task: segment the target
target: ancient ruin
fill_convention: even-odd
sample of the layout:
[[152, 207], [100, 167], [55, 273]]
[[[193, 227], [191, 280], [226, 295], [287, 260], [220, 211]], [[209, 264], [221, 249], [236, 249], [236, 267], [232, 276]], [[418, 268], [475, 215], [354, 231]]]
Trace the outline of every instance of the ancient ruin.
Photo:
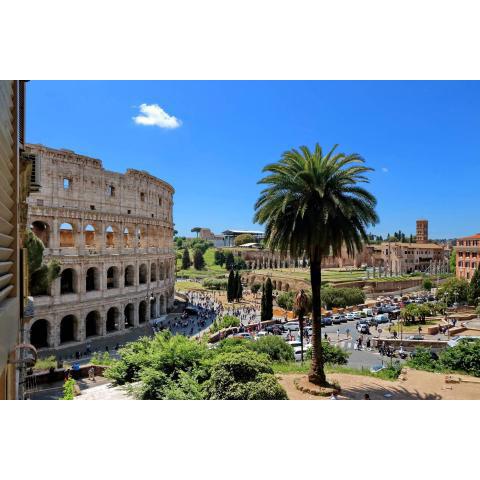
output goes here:
[[143, 325], [150, 319], [164, 314], [173, 303], [174, 296], [175, 256], [173, 245], [172, 197], [175, 190], [169, 184], [143, 171], [130, 169], [124, 174], [104, 170], [101, 161], [66, 150], [57, 150], [38, 145], [28, 145], [27, 151], [36, 156], [32, 175], [41, 187], [28, 198], [28, 225], [45, 245], [44, 256], [46, 260], [56, 258], [61, 262], [61, 273], [49, 290], [34, 298], [35, 314], [26, 326], [26, 337], [38, 348], [57, 348], [77, 342], [82, 343], [91, 337], [122, 334], [126, 329]]

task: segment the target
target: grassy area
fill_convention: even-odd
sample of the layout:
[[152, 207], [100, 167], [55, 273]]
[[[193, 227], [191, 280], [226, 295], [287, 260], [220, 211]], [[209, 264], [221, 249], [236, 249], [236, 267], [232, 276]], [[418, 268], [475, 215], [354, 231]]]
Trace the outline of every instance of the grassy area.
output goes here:
[[[214, 256], [215, 248], [210, 248], [205, 252], [204, 257], [206, 268], [202, 270], [195, 270], [193, 266], [186, 270], [179, 270], [176, 275], [181, 278], [197, 278], [201, 279], [215, 277], [228, 274], [225, 268], [214, 264]], [[182, 259], [177, 259], [177, 268], [181, 268], [182, 263]], [[190, 257], [193, 262], [193, 250], [189, 249]]]
[[[425, 324], [418, 324], [420, 323], [409, 325], [403, 325], [402, 327], [403, 334], [418, 334], [418, 327], [421, 326], [422, 328], [423, 333], [426, 333], [426, 329], [430, 326], [436, 326], [439, 324], [439, 320], [429, 320], [427, 317]], [[391, 327], [391, 331], [397, 331], [398, 334], [400, 334], [400, 326], [398, 323]]]
[[56, 356], [49, 356], [49, 357], [42, 359], [37, 359], [37, 360], [34, 367], [33, 368], [34, 371], [49, 370], [51, 367], [56, 368], [57, 364], [55, 357]]
[[198, 290], [205, 290], [205, 288], [201, 283], [190, 281], [177, 281], [175, 284], [175, 289], [179, 291]]
[[[387, 368], [377, 373], [373, 373], [367, 368], [358, 369], [346, 366], [341, 366], [325, 365], [325, 371], [327, 374], [338, 373], [365, 376], [387, 380], [391, 380], [392, 381], [397, 379], [400, 372], [400, 369], [391, 368]], [[302, 364], [301, 362], [284, 362], [286, 363], [277, 362], [273, 363], [273, 369], [276, 374], [307, 373], [310, 369], [310, 362], [307, 361]]]

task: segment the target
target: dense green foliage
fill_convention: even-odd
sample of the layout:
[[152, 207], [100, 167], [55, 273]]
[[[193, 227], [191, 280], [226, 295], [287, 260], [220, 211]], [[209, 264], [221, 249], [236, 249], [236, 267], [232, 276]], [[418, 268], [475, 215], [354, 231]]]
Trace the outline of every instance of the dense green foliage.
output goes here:
[[210, 333], [214, 333], [220, 330], [232, 327], [236, 327], [240, 326], [240, 321], [237, 317], [229, 315], [225, 315], [215, 319], [210, 328]]
[[51, 368], [56, 368], [57, 364], [57, 362], [55, 356], [51, 355], [51, 356], [44, 358], [38, 359], [33, 367], [33, 371], [48, 370]]
[[63, 396], [59, 399], [62, 400], [73, 400], [75, 395], [75, 384], [76, 384], [75, 380], [70, 378], [64, 382], [63, 389]]
[[[344, 365], [348, 363], [349, 354], [350, 353], [337, 346], [333, 345], [326, 341], [322, 341], [322, 349], [324, 357], [324, 361], [326, 364], [339, 365]], [[307, 349], [305, 358], [310, 359], [312, 358], [312, 349]]]
[[462, 340], [455, 345], [444, 350], [439, 354], [438, 360], [432, 359], [428, 349], [418, 348], [415, 355], [407, 361], [407, 365], [413, 368], [430, 371], [447, 372], [461, 372], [478, 377], [480, 377], [480, 339], [472, 339], [470, 340]]
[[187, 244], [190, 249], [194, 250], [199, 249], [204, 255], [208, 248], [214, 247], [213, 242], [205, 240], [198, 238], [194, 238], [196, 239], [190, 239], [185, 242]]
[[193, 259], [193, 263], [195, 270], [202, 270], [205, 266], [205, 262], [202, 251], [200, 249], [196, 248], [194, 251]]
[[262, 353], [267, 355], [271, 361], [278, 361], [285, 362], [294, 360], [294, 355], [293, 348], [279, 336], [275, 335], [268, 335], [260, 338], [253, 342], [248, 342], [251, 349], [252, 349], [258, 353]]
[[287, 399], [286, 393], [275, 378], [273, 370], [266, 356], [254, 352], [238, 351], [239, 352], [221, 353], [212, 361], [210, 368], [210, 377], [205, 383], [205, 387], [208, 398], [213, 399], [236, 400], [258, 400], [265, 399], [276, 400]]
[[225, 254], [224, 254], [223, 250], [216, 249], [214, 253], [214, 261], [215, 265], [223, 266], [226, 260]]
[[255, 284], [251, 285], [250, 289], [253, 294], [255, 294], [260, 290], [262, 285], [259, 283], [253, 283]]
[[230, 251], [226, 254], [225, 259], [225, 268], [228, 270], [232, 270], [234, 267], [235, 263], [235, 259], [233, 253]]
[[291, 291], [287, 292], [283, 292], [278, 295], [276, 299], [278, 306], [282, 308], [288, 310], [292, 312], [295, 301], [295, 292]]
[[451, 255], [450, 256], [449, 265], [450, 269], [450, 273], [455, 273], [456, 271], [456, 249], [452, 249]]
[[191, 265], [191, 261], [188, 248], [185, 248], [183, 252], [182, 261], [182, 269], [184, 270], [189, 269]]
[[470, 285], [469, 286], [467, 296], [468, 294], [468, 303], [471, 305], [478, 305], [480, 301], [480, 269], [477, 268], [474, 273], [470, 281]]
[[273, 316], [273, 289], [271, 280], [268, 277], [263, 287], [261, 302], [261, 321], [271, 320]]
[[100, 365], [107, 366], [112, 364], [114, 360], [110, 355], [109, 352], [106, 351], [101, 354], [96, 352], [93, 354], [91, 358], [90, 363], [94, 365]]
[[217, 290], [225, 290], [227, 287], [227, 279], [223, 278], [207, 278], [202, 281], [202, 285], [207, 288]]
[[433, 285], [432, 281], [428, 278], [426, 278], [423, 282], [423, 289], [429, 291], [432, 289]]
[[243, 298], [243, 287], [241, 282], [241, 278], [237, 269], [234, 285], [235, 291], [235, 298], [238, 302], [239, 301]]
[[238, 246], [249, 243], [253, 243], [255, 242], [255, 238], [250, 234], [241, 234], [236, 237], [234, 242], [236, 247], [237, 246]]
[[208, 349], [206, 345], [182, 336], [173, 336], [168, 332], [164, 332], [152, 338], [143, 338], [124, 347], [119, 350], [120, 359], [115, 361], [104, 374], [118, 384], [139, 382], [133, 390], [139, 398], [146, 399], [286, 399], [286, 394], [275, 378], [269, 357], [244, 346], [255, 342], [244, 341], [243, 345], [230, 342], [230, 346]]
[[352, 306], [364, 303], [366, 297], [364, 292], [359, 288], [336, 288], [328, 286], [322, 288], [321, 295], [322, 304], [328, 309], [335, 307], [339, 307], [343, 308], [348, 306]]
[[452, 305], [455, 301], [460, 302], [467, 301], [469, 285], [467, 281], [463, 279], [457, 279], [456, 277], [452, 277], [447, 280], [439, 287], [437, 297], [442, 300], [445, 298], [448, 305]]
[[27, 229], [25, 236], [24, 245], [27, 251], [28, 261], [29, 287], [29, 293], [34, 296], [39, 295], [44, 295], [48, 294], [52, 282], [59, 276], [61, 268], [59, 260], [54, 259], [47, 263], [48, 264], [43, 263], [43, 255], [44, 247], [43, 243], [31, 230]]

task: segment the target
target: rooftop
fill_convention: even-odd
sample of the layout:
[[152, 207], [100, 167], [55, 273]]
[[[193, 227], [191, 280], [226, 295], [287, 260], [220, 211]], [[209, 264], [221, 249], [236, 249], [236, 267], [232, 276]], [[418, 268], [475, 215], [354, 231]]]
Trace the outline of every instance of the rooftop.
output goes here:
[[478, 233], [470, 236], [458, 238], [458, 240], [467, 240], [476, 239], [480, 239], [480, 233]]

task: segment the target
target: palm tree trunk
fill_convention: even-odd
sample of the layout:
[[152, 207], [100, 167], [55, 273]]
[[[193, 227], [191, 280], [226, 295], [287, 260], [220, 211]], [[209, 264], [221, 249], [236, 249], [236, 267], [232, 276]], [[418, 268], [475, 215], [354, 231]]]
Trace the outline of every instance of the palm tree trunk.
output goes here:
[[308, 375], [309, 381], [317, 385], [323, 386], [327, 385], [326, 377], [324, 371], [324, 367], [321, 331], [321, 296], [320, 292], [321, 286], [321, 255], [313, 255], [310, 259], [310, 272], [312, 292], [312, 357], [311, 370]]

